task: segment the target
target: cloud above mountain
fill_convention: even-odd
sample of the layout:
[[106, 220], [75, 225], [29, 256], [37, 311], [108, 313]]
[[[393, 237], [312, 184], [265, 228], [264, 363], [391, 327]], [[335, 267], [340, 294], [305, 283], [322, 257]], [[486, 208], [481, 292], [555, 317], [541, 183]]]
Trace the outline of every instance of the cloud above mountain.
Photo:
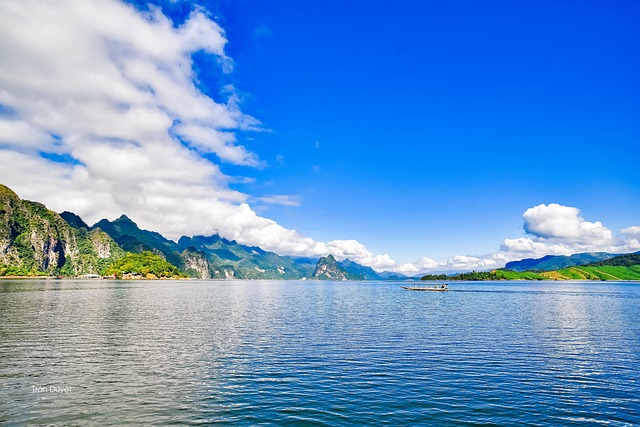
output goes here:
[[438, 261], [427, 258], [423, 258], [413, 263], [409, 263], [398, 266], [393, 270], [410, 274], [416, 274], [427, 271], [450, 271], [483, 270], [503, 267], [509, 261], [541, 257], [547, 255], [568, 255], [587, 252], [629, 253], [640, 250], [640, 226], [633, 226], [623, 229], [616, 235], [599, 221], [589, 222], [582, 217], [579, 208], [552, 203], [538, 205], [528, 209], [523, 214], [523, 237], [504, 239], [498, 252], [478, 256], [458, 255], [448, 260]]
[[[224, 174], [218, 165], [225, 163], [253, 168], [265, 166], [259, 155], [238, 142], [238, 132], [260, 131], [259, 121], [241, 111], [235, 87], [227, 83], [220, 87], [215, 100], [198, 89], [192, 56], [195, 52], [208, 54], [221, 77], [233, 70], [233, 62], [225, 53], [226, 38], [224, 30], [201, 9], [197, 8], [178, 27], [156, 7], [145, 13], [117, 0], [7, 0], [0, 3], [0, 55], [3, 59], [0, 76], [0, 180], [24, 197], [43, 202], [56, 211], [73, 210], [91, 223], [105, 216], [114, 218], [125, 212], [144, 228], [156, 230], [173, 239], [183, 235], [220, 233], [224, 237], [284, 254], [321, 256], [331, 253], [381, 268], [394, 264], [387, 255], [377, 256], [353, 240], [336, 240], [326, 243], [313, 240], [256, 214], [248, 203], [251, 196], [231, 189], [233, 178]], [[295, 196], [262, 196], [262, 202], [294, 206], [299, 203]]]
[[612, 239], [612, 232], [601, 224], [601, 222], [590, 222], [586, 221], [580, 216], [580, 212], [578, 208], [564, 206], [557, 204], [552, 204], [546, 205], [542, 204], [529, 209], [523, 214], [524, 224], [524, 230], [529, 234], [536, 237], [546, 239], [567, 239], [575, 242], [594, 243], [606, 242]]
[[502, 246], [504, 252], [515, 255], [525, 253], [535, 256], [540, 256], [549, 254], [566, 255], [582, 252], [604, 251], [615, 253], [629, 252], [640, 249], [637, 239], [637, 227], [630, 227], [622, 230], [616, 235], [599, 221], [589, 222], [582, 217], [579, 208], [565, 206], [557, 204], [542, 204], [529, 209], [523, 213], [525, 237], [514, 239], [505, 239]]

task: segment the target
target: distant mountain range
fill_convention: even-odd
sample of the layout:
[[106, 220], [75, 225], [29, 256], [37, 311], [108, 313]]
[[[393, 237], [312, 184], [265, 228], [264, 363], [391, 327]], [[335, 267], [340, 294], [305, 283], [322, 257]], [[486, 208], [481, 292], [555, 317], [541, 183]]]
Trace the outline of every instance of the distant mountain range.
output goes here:
[[[156, 232], [142, 229], [125, 214], [112, 221], [103, 218], [91, 227], [77, 214], [66, 211], [59, 214], [49, 210], [40, 203], [22, 200], [8, 187], [0, 185], [0, 275], [9, 274], [23, 275], [38, 274], [76, 276], [89, 274], [98, 275], [103, 273], [127, 252], [137, 254], [152, 252], [168, 262], [189, 277], [209, 279], [260, 279], [381, 280], [404, 276], [387, 272], [379, 274], [372, 269], [347, 259], [338, 263], [333, 256], [317, 258], [282, 256], [255, 246], [248, 246], [223, 238], [218, 235], [206, 236], [181, 237], [177, 243]], [[152, 259], [145, 255], [134, 260]]]
[[548, 271], [557, 270], [568, 267], [584, 265], [609, 259], [620, 255], [603, 252], [593, 252], [591, 253], [583, 253], [567, 256], [549, 255], [536, 259], [526, 259], [510, 262], [505, 265], [505, 269], [519, 272], [526, 271]]
[[[255, 246], [246, 246], [218, 235], [182, 237], [177, 242], [167, 239], [157, 232], [144, 230], [124, 214], [112, 222], [104, 218], [91, 227], [79, 216], [71, 212], [55, 213], [40, 203], [20, 199], [11, 189], [0, 184], [0, 275], [61, 275], [65, 276], [100, 275], [104, 273], [127, 253], [138, 254], [142, 256], [127, 259], [125, 264], [139, 266], [147, 260], [159, 266], [158, 257], [179, 270], [179, 274], [194, 278], [213, 279], [271, 279], [360, 280], [405, 280], [408, 276], [392, 272], [379, 272], [348, 259], [337, 261], [333, 255], [320, 258], [282, 256]], [[615, 260], [619, 263], [637, 262], [633, 257], [621, 259], [615, 254], [599, 252], [562, 256], [547, 256], [537, 259], [526, 259], [508, 263], [500, 272], [501, 278], [524, 278], [520, 273], [537, 278], [622, 277], [635, 277], [633, 272], [620, 269], [635, 269], [635, 265], [615, 264], [598, 264]], [[443, 274], [424, 276], [433, 279], [452, 278]], [[484, 271], [483, 277], [494, 273]], [[575, 270], [584, 265], [586, 270]]]
[[[614, 255], [610, 258], [599, 261], [581, 265], [572, 265], [552, 270], [537, 270], [517, 271], [505, 268], [489, 271], [459, 273], [449, 276], [442, 274], [438, 275], [428, 274], [422, 277], [421, 280], [473, 281], [520, 280], [598, 280], [603, 281], [640, 280], [640, 253]], [[572, 260], [577, 261], [585, 258], [577, 256]], [[527, 264], [531, 264], [530, 260], [525, 260]]]

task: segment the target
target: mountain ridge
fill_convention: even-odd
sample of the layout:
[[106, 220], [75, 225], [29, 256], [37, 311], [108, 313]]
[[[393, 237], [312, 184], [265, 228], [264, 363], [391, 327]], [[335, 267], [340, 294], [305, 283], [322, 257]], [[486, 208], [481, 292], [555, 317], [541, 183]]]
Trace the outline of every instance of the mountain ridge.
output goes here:
[[562, 255], [547, 255], [536, 259], [532, 258], [528, 258], [517, 261], [507, 262], [504, 268], [509, 270], [521, 272], [524, 271], [551, 271], [579, 265], [586, 265], [590, 263], [604, 260], [612, 258], [618, 255], [605, 252], [588, 252], [584, 253], [579, 253], [566, 256]]
[[[325, 275], [356, 280], [378, 280], [383, 279], [372, 268], [361, 265], [346, 258], [340, 265], [332, 255], [327, 266], [327, 257], [321, 258], [282, 256], [255, 246], [243, 245], [215, 234], [211, 236], [182, 236], [177, 242], [167, 239], [158, 232], [141, 229], [126, 213], [111, 221], [103, 218], [90, 227], [79, 215], [67, 210], [59, 214], [50, 210], [41, 203], [21, 199], [10, 188], [0, 185], [0, 273], [19, 272], [23, 275], [46, 274], [74, 276], [88, 274], [95, 275], [105, 273], [108, 267], [127, 253], [142, 255], [148, 252], [155, 254], [190, 277], [208, 279], [311, 279], [319, 264], [328, 271]], [[146, 255], [134, 259], [152, 259]]]

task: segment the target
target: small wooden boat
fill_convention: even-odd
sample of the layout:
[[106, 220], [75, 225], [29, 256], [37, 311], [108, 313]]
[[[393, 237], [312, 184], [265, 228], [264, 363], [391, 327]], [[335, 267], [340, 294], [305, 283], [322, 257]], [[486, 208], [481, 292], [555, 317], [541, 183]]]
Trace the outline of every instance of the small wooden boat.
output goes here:
[[414, 291], [425, 291], [440, 292], [444, 292], [448, 291], [448, 284], [429, 284], [427, 285], [402, 286], [401, 287], [402, 289]]

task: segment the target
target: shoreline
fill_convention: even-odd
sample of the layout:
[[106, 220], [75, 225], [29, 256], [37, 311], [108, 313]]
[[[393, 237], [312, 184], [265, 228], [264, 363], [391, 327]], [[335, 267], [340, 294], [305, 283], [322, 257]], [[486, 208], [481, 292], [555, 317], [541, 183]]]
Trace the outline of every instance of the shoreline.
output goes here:
[[211, 279], [189, 278], [92, 278], [70, 277], [42, 276], [0, 276], [0, 281], [5, 280], [18, 280], [39, 279], [65, 281], [101, 281], [105, 280], [116, 281], [167, 281], [174, 280], [178, 281], [211, 282], [243, 282], [248, 281], [263, 282], [296, 282], [300, 281], [321, 283], [325, 282], [374, 283], [420, 283], [425, 284], [425, 282], [446, 282], [450, 284], [461, 283], [481, 283], [485, 282], [502, 283], [521, 283], [525, 282], [530, 283], [544, 282], [551, 283], [574, 282], [595, 283], [640, 282], [640, 280], [600, 280], [578, 279], [556, 280], [552, 279], [546, 280], [529, 280], [525, 279], [489, 280], [428, 280], [424, 281], [420, 280], [353, 280], [343, 281], [300, 279]]
[[0, 280], [16, 280], [39, 279], [49, 279], [63, 281], [68, 281], [72, 280], [79, 281], [96, 281], [107, 280], [130, 281], [146, 281], [169, 280], [209, 280], [207, 279], [202, 279], [180, 278], [181, 277], [173, 278], [105, 278], [93, 278], [71, 277], [42, 276], [0, 276]]

